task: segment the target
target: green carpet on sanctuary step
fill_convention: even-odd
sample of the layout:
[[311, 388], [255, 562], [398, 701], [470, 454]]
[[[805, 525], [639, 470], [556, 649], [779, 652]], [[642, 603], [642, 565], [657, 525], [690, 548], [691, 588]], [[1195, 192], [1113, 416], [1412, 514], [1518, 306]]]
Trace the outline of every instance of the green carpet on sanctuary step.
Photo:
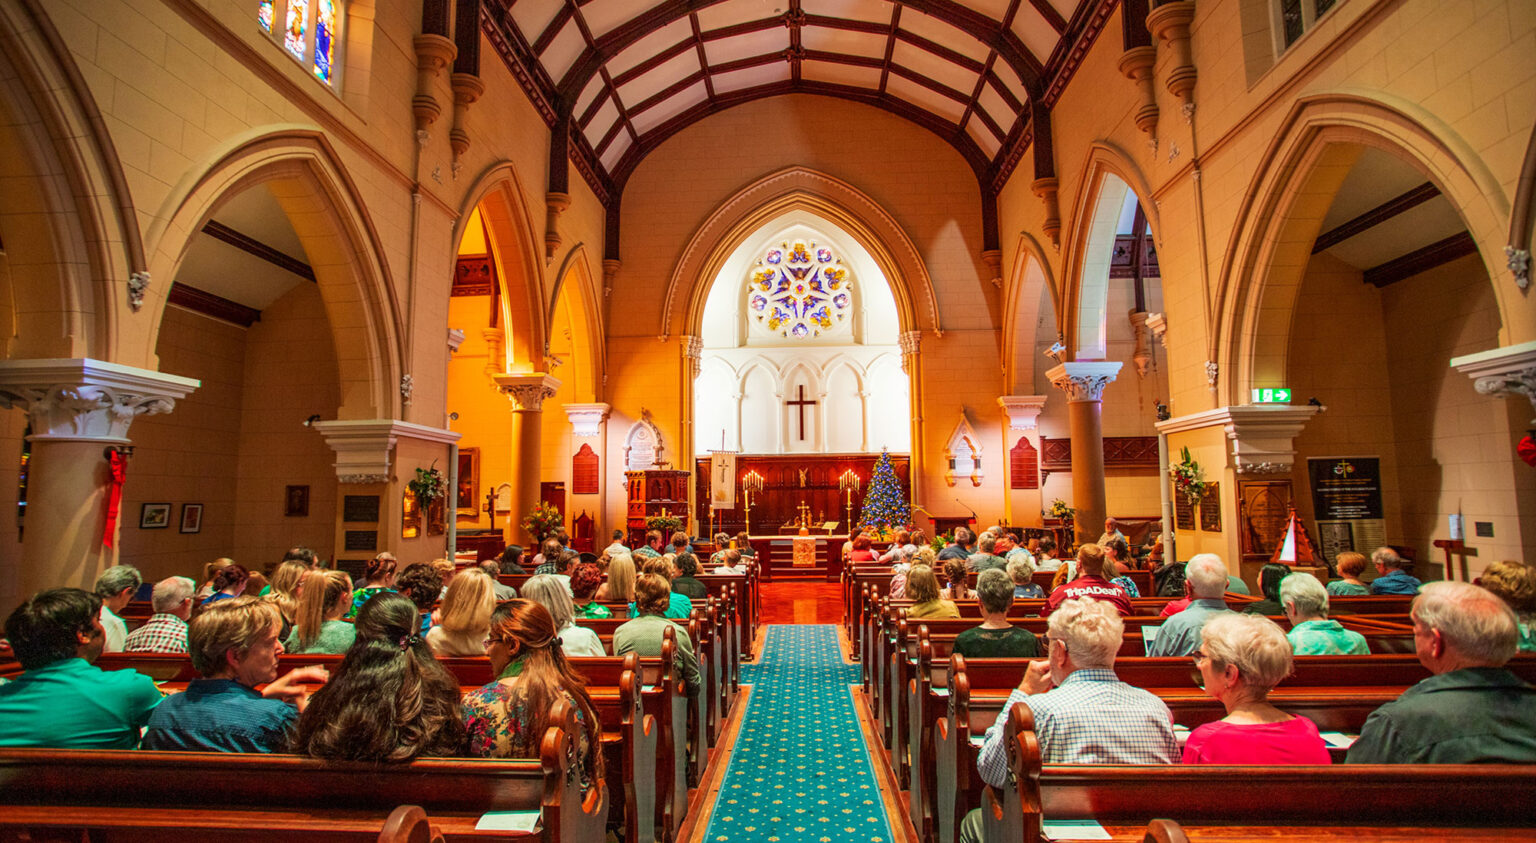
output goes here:
[[742, 682], [752, 685], [748, 709], [730, 758], [728, 771], [712, 811], [704, 840], [738, 843], [890, 843], [892, 837], [868, 753], [853, 706], [849, 686], [857, 681], [858, 665], [843, 664], [834, 625], [775, 625], [768, 627], [766, 648], [758, 663], [742, 665]]

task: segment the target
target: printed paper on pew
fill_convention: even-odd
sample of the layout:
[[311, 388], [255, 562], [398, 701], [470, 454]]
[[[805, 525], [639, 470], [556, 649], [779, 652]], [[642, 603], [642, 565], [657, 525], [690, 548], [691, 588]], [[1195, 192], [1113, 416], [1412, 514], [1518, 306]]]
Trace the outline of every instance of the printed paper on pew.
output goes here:
[[530, 811], [499, 811], [487, 812], [480, 817], [475, 828], [478, 831], [505, 831], [534, 832], [540, 829], [541, 811], [534, 810]]
[[1150, 652], [1156, 637], [1160, 629], [1160, 625], [1144, 625], [1141, 629], [1144, 644], [1145, 654], [1150, 656]]
[[1108, 840], [1112, 837], [1105, 828], [1094, 820], [1042, 820], [1042, 832], [1045, 838], [1051, 840]]
[[1328, 746], [1340, 749], [1349, 749], [1358, 738], [1334, 731], [1324, 731], [1319, 733]]

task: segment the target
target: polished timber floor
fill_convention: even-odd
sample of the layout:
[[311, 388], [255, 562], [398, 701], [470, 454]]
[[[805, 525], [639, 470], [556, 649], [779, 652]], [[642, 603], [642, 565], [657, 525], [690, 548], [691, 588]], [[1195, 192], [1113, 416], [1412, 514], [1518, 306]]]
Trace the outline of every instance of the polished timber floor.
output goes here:
[[839, 584], [834, 582], [776, 582], [762, 583], [762, 622], [766, 624], [839, 624], [842, 616], [841, 594]]
[[[858, 681], [858, 666], [843, 663], [835, 625], [769, 625], [761, 658], [742, 667], [742, 681], [752, 686], [747, 710], [702, 840], [747, 843], [892, 843], [892, 834], [865, 742], [853, 706], [850, 685]], [[790, 599], [788, 593], [774, 587], [764, 591], [765, 616], [771, 599], [795, 604], [794, 611], [812, 613], [821, 602], [817, 594]], [[831, 594], [836, 600], [836, 584], [828, 584]]]

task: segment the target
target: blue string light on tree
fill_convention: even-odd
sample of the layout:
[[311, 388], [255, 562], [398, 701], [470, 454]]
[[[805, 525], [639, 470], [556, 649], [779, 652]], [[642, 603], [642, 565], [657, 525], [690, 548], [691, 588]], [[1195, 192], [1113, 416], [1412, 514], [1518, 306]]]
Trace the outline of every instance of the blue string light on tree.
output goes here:
[[901, 483], [897, 477], [888, 451], [883, 451], [873, 469], [864, 501], [859, 523], [859, 527], [872, 526], [878, 529], [884, 539], [894, 530], [906, 527], [910, 518], [910, 510]]

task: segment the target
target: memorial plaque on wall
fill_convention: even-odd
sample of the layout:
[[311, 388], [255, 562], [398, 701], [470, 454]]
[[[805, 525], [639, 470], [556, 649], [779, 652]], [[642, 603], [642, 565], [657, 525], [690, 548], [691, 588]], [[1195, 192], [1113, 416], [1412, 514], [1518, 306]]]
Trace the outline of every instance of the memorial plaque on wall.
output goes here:
[[1208, 532], [1221, 532], [1222, 528], [1219, 491], [1219, 483], [1206, 483], [1205, 492], [1199, 507], [1200, 512], [1199, 516], [1200, 530]]
[[378, 523], [380, 516], [380, 496], [374, 495], [345, 495], [343, 503], [343, 521], [351, 523]]
[[344, 535], [344, 551], [374, 551], [377, 547], [377, 531], [367, 530], [347, 530]]
[[599, 472], [600, 460], [589, 444], [583, 443], [580, 449], [572, 458], [572, 493], [584, 495], [591, 494], [599, 494]]
[[1038, 453], [1026, 437], [1021, 437], [1010, 452], [1010, 484], [1012, 489], [1026, 490], [1039, 488]]
[[1379, 458], [1370, 457], [1310, 458], [1307, 463], [1314, 508], [1314, 519], [1321, 521], [1379, 519], [1384, 518], [1382, 501]]
[[1186, 496], [1177, 492], [1173, 492], [1173, 499], [1175, 514], [1175, 527], [1179, 530], [1194, 531], [1196, 526], [1195, 508]]

